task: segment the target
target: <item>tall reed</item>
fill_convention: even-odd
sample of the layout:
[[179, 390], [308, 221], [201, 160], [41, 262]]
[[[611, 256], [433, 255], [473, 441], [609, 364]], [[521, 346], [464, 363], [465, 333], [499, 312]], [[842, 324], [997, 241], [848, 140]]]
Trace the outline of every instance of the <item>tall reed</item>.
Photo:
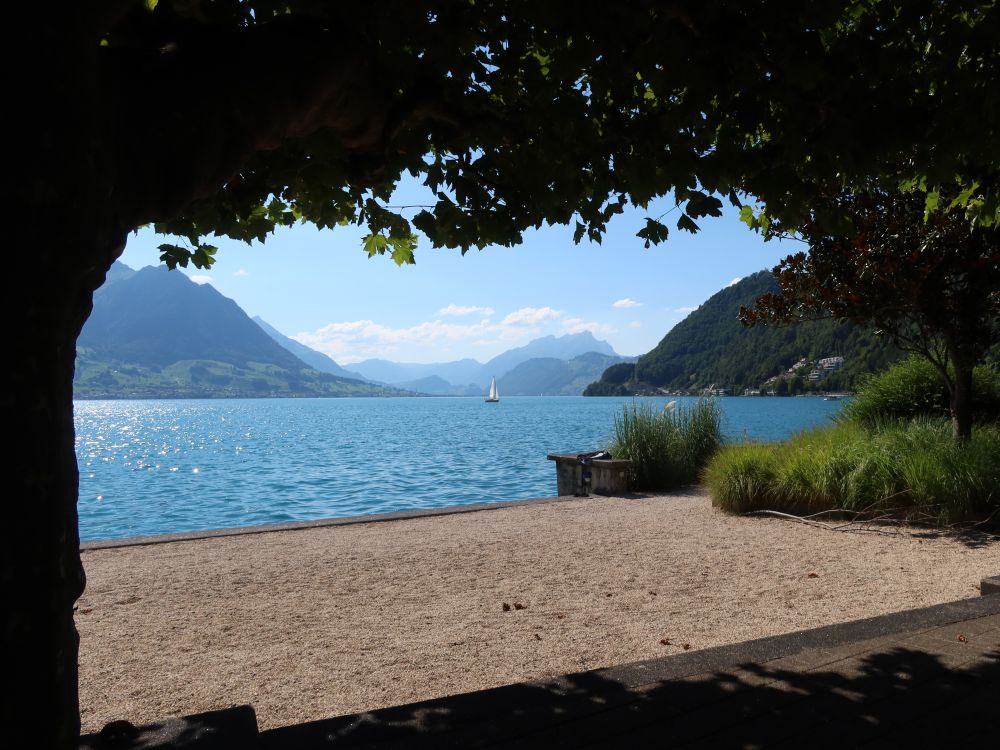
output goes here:
[[698, 481], [701, 471], [721, 444], [721, 411], [712, 399], [701, 399], [693, 404], [661, 412], [644, 402], [634, 402], [625, 405], [614, 421], [614, 437], [609, 450], [615, 458], [626, 458], [632, 461], [630, 483], [631, 489], [652, 491], [671, 489]]

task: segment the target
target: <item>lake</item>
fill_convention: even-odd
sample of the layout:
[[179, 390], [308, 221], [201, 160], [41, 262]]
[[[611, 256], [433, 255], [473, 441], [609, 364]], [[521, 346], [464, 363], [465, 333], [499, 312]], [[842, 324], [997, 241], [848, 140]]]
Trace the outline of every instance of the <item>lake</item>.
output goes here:
[[[545, 456], [551, 452], [581, 452], [606, 446], [616, 415], [628, 398], [538, 397], [505, 397], [498, 405], [477, 398], [306, 399], [79, 401], [75, 403], [76, 447], [80, 470], [80, 531], [82, 540], [104, 539], [552, 496], [556, 493], [555, 469]], [[720, 397], [726, 439], [781, 440], [800, 430], [828, 423], [841, 404], [814, 397], [784, 398]], [[672, 399], [644, 398], [656, 410]]]

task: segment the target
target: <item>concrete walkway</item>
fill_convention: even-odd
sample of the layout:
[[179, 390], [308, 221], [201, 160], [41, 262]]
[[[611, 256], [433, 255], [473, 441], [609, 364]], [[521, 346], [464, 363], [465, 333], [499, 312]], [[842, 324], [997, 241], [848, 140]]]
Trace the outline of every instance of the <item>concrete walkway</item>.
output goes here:
[[[301, 749], [356, 748], [476, 748], [521, 747], [557, 748], [652, 747], [1000, 747], [1000, 595], [988, 596], [612, 668], [569, 675], [550, 681], [526, 683], [257, 733], [252, 711], [247, 707], [166, 722], [116, 744], [102, 743], [95, 735], [84, 739], [81, 748], [163, 747]], [[982, 592], [994, 591], [1000, 581], [986, 579]]]

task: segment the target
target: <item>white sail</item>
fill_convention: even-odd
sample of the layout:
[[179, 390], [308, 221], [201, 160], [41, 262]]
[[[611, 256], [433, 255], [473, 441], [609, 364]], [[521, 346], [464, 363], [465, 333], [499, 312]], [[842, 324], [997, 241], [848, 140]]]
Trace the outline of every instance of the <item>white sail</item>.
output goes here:
[[497, 386], [495, 377], [493, 377], [490, 385], [489, 394], [486, 401], [491, 402], [499, 402], [499, 392]]

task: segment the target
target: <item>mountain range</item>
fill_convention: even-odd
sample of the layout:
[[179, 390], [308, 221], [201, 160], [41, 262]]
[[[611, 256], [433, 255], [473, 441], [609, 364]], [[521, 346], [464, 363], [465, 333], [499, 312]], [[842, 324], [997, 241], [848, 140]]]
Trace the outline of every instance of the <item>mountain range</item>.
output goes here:
[[492, 377], [496, 376], [505, 395], [577, 395], [609, 365], [628, 360], [587, 332], [556, 337], [546, 336], [505, 352], [484, 364], [472, 359], [434, 364], [397, 363], [384, 360], [368, 360], [344, 367], [331, 358], [288, 337], [258, 317], [251, 319], [238, 305], [207, 284], [196, 284], [183, 274], [149, 266], [137, 271], [116, 262], [94, 297], [94, 309], [78, 340], [75, 392], [76, 398], [189, 398], [214, 397], [430, 395], [482, 395]]
[[[654, 349], [638, 358], [634, 366], [618, 364], [607, 369], [600, 380], [587, 387], [583, 395], [634, 395], [667, 391], [696, 393], [709, 388], [725, 388], [731, 393], [774, 386], [776, 390], [803, 390], [814, 387], [824, 390], [851, 390], [862, 375], [880, 370], [903, 355], [888, 339], [859, 326], [830, 320], [811, 321], [798, 324], [744, 327], [737, 318], [741, 306], [752, 306], [761, 294], [780, 291], [771, 272], [761, 271], [719, 291], [669, 331]], [[808, 382], [808, 373], [819, 359], [843, 356], [843, 367], [814, 383]], [[799, 365], [799, 371], [789, 372]]]
[[[478, 395], [484, 392], [492, 378], [496, 377], [503, 393], [510, 395], [579, 395], [590, 380], [576, 382], [586, 377], [585, 372], [596, 372], [595, 378], [602, 371], [601, 362], [613, 363], [625, 360], [606, 341], [598, 340], [588, 331], [556, 337], [551, 335], [532, 340], [528, 344], [505, 351], [483, 364], [473, 359], [463, 359], [451, 362], [424, 364], [391, 362], [383, 359], [371, 359], [348, 365], [345, 369], [371, 380], [425, 393], [440, 395]], [[560, 368], [558, 377], [552, 368], [551, 360], [566, 362], [591, 353], [605, 359], [583, 359], [571, 368]], [[508, 390], [503, 380], [518, 367], [519, 371]]]
[[197, 285], [186, 276], [162, 267], [148, 267], [135, 271], [117, 262], [108, 274], [105, 284], [95, 293], [93, 310], [78, 339], [74, 392], [77, 398], [187, 398], [216, 397], [408, 395], [404, 390], [366, 383], [356, 376], [344, 377], [313, 368], [272, 338], [235, 303], [208, 285]]

